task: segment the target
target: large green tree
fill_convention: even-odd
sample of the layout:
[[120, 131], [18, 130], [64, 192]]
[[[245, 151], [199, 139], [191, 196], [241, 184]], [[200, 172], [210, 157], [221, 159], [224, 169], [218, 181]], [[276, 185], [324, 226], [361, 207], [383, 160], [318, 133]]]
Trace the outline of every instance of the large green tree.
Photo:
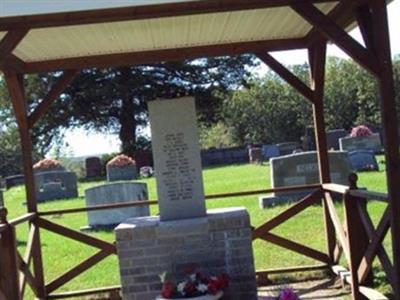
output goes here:
[[[256, 65], [252, 55], [243, 55], [235, 57], [221, 57], [179, 62], [171, 62], [140, 66], [108, 69], [91, 69], [80, 72], [70, 87], [66, 89], [64, 94], [53, 104], [49, 112], [34, 128], [34, 137], [36, 141], [48, 146], [51, 140], [61, 136], [62, 129], [81, 126], [89, 130], [106, 133], [118, 133], [122, 144], [122, 152], [129, 153], [144, 145], [143, 139], [138, 133], [140, 128], [148, 125], [147, 100], [158, 98], [191, 95], [195, 97], [200, 121], [207, 126], [219, 120], [222, 98], [230, 91], [246, 84], [247, 79], [250, 75], [249, 67]], [[27, 91], [31, 109], [39, 103], [51, 85], [62, 74], [56, 73], [48, 75], [32, 76], [27, 79], [28, 83]]]
[[[128, 153], [147, 143], [138, 133], [140, 126], [147, 126], [148, 122], [147, 107], [147, 101], [159, 97], [169, 97], [189, 94], [195, 96], [200, 121], [207, 126], [219, 120], [222, 100], [230, 90], [244, 85], [250, 75], [249, 67], [254, 66], [255, 62], [252, 55], [243, 55], [234, 57], [221, 57], [178, 62], [168, 62], [156, 64], [131, 67], [103, 69], [91, 69], [81, 71], [72, 84], [51, 107], [49, 111], [34, 127], [32, 131], [33, 143], [38, 151], [43, 155], [56, 143], [60, 142], [65, 129], [82, 126], [87, 129], [105, 133], [118, 133], [122, 144], [122, 151]], [[25, 76], [26, 92], [30, 111], [34, 110], [63, 72]], [[15, 125], [10, 102], [4, 80], [0, 80], [0, 123], [3, 129], [11, 125]]]
[[[225, 135], [233, 140], [233, 144], [256, 143], [277, 143], [287, 141], [300, 141], [300, 137], [305, 133], [306, 128], [313, 126], [311, 105], [285, 82], [272, 72], [267, 72], [263, 79], [254, 81], [250, 88], [238, 90], [232, 96], [223, 103], [224, 120], [219, 124], [219, 128], [225, 128]], [[360, 124], [365, 124], [377, 127], [381, 126], [380, 106], [376, 80], [352, 61], [345, 59], [331, 57], [327, 59], [324, 105], [327, 129], [334, 129], [341, 128], [348, 129]], [[398, 55], [393, 61], [394, 77], [399, 118], [400, 118], [400, 59]], [[297, 76], [306, 82], [308, 75], [308, 65], [288, 66]], [[208, 141], [213, 141], [212, 137], [208, 136]]]
[[[254, 81], [252, 85], [249, 89], [243, 89], [236, 92], [228, 99], [224, 102], [223, 111], [226, 124], [231, 129], [231, 133], [236, 143], [240, 144], [255, 143], [275, 143], [298, 140], [301, 135], [304, 135], [306, 128], [309, 124], [311, 119], [311, 106], [309, 102], [303, 98], [291, 87], [284, 82], [274, 72], [268, 72], [262, 79]], [[301, 65], [290, 68], [299, 76], [304, 79], [307, 77], [307, 69], [306, 65]]]

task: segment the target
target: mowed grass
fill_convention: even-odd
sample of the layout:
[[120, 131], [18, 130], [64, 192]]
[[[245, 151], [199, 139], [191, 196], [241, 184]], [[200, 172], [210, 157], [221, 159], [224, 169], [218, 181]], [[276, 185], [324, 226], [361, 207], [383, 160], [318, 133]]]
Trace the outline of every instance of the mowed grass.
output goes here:
[[[253, 165], [246, 164], [229, 166], [209, 168], [203, 171], [205, 191], [206, 195], [213, 194], [257, 190], [270, 188], [270, 170], [268, 164], [261, 165]], [[46, 283], [48, 283], [97, 251], [95, 249], [41, 229], [40, 231]], [[316, 205], [309, 208], [284, 224], [276, 228], [273, 232], [287, 238], [300, 242], [305, 245], [324, 251], [325, 247], [323, 213], [320, 205]], [[118, 260], [113, 256], [108, 258], [59, 289], [58, 291], [71, 291], [119, 284]], [[258, 270], [262, 269], [315, 264], [313, 260], [261, 241], [254, 241], [254, 248], [255, 263]], [[207, 209], [226, 207], [244, 207], [249, 211], [252, 225], [258, 226], [275, 216], [289, 206], [284, 205], [266, 209], [260, 209], [258, 205], [258, 196], [250, 196], [207, 201]], [[104, 183], [101, 181], [78, 184], [80, 198], [47, 202], [39, 204], [39, 211], [80, 207], [85, 207], [84, 189]], [[15, 187], [5, 192], [5, 202], [9, 212], [9, 220], [26, 213], [25, 196], [24, 187]], [[383, 163], [379, 172], [359, 173], [359, 186], [364, 186], [371, 190], [386, 191], [386, 182]], [[48, 216], [49, 220], [76, 230], [83, 226], [87, 225], [87, 217], [85, 213]], [[17, 227], [18, 248], [23, 254], [28, 234], [26, 224]], [[369, 211], [374, 221], [378, 221], [385, 207], [383, 203], [369, 202]], [[155, 178], [140, 180], [148, 185], [150, 199], [157, 199], [155, 183]], [[102, 231], [89, 233], [95, 236], [110, 242], [114, 241], [114, 231]], [[387, 286], [378, 279], [377, 283], [383, 291], [387, 291]], [[338, 202], [337, 207], [339, 214], [343, 215], [342, 206]], [[152, 206], [151, 213], [155, 215], [158, 211], [156, 206]], [[390, 241], [387, 237], [385, 245], [390, 252]], [[27, 299], [33, 298], [29, 290]], [[379, 156], [377, 160], [382, 160], [383, 156]]]

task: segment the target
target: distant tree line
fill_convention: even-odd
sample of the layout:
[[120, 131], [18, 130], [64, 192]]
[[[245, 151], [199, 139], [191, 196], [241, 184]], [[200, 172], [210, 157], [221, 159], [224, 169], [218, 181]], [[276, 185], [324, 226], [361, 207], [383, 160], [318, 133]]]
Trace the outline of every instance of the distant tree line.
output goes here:
[[[248, 88], [243, 88], [232, 93], [230, 97], [224, 99], [221, 109], [221, 119], [215, 124], [201, 131], [202, 144], [204, 148], [215, 147], [227, 147], [252, 143], [259, 144], [266, 144], [293, 141], [299, 141], [301, 136], [305, 135], [307, 128], [313, 127], [312, 108], [311, 104], [296, 91], [279, 77], [271, 71], [262, 78], [251, 81]], [[348, 129], [361, 124], [377, 127], [381, 126], [380, 108], [376, 81], [373, 77], [350, 60], [333, 57], [329, 57], [327, 61], [324, 104], [325, 110], [326, 129]], [[400, 57], [396, 56], [393, 62], [397, 105], [399, 114], [400, 108]], [[297, 76], [306, 82], [308, 81], [308, 64], [289, 67]], [[393, 124], [393, 126], [400, 126], [400, 124]]]

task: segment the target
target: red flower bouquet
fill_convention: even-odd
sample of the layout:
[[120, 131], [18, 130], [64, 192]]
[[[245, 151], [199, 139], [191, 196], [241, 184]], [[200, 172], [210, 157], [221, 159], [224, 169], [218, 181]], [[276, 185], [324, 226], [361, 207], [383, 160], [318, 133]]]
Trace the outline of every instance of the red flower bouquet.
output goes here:
[[60, 162], [54, 159], [48, 158], [41, 160], [35, 164], [33, 165], [33, 169], [36, 170], [50, 170], [55, 169], [62, 168], [62, 166]]
[[223, 290], [229, 286], [230, 279], [227, 274], [221, 274], [217, 276], [209, 276], [199, 272], [190, 272], [181, 282], [177, 283], [170, 280], [165, 280], [166, 274], [162, 274], [163, 287], [160, 296], [156, 299], [160, 300], [169, 299], [181, 299], [216, 300], [221, 298], [223, 294]]
[[121, 154], [122, 155], [119, 155], [110, 160], [107, 164], [107, 166], [121, 167], [133, 165], [136, 165], [136, 162], [131, 158], [125, 155]]
[[371, 136], [373, 134], [372, 132], [367, 126], [363, 125], [359, 125], [359, 126], [353, 128], [350, 134], [351, 137], [360, 137]]

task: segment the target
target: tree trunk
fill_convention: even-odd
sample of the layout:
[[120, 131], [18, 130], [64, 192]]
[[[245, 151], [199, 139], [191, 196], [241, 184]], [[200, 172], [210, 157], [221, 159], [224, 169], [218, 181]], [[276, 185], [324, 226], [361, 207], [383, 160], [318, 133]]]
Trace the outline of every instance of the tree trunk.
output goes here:
[[130, 98], [127, 94], [124, 100], [123, 100], [120, 117], [119, 121], [120, 121], [121, 126], [119, 134], [119, 137], [121, 141], [121, 151], [125, 154], [132, 155], [135, 150], [136, 134], [136, 127], [137, 125], [134, 116], [134, 105]]

